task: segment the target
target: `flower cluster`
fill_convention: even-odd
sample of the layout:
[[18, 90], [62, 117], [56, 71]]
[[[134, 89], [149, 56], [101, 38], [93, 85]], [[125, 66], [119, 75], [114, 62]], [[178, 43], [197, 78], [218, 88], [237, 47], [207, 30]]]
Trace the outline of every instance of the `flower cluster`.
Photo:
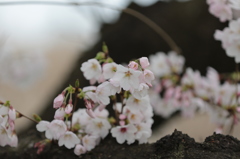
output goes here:
[[[153, 108], [156, 114], [160, 115], [166, 118], [168, 117], [174, 112], [180, 108], [176, 105], [178, 105], [175, 100], [171, 100], [174, 93], [177, 98], [177, 92], [181, 90], [176, 86], [179, 81], [179, 77], [183, 70], [183, 68], [185, 60], [183, 56], [177, 55], [174, 51], [170, 52], [166, 55], [165, 53], [161, 52], [156, 53], [156, 54], [149, 57], [151, 64], [150, 70], [152, 70], [156, 77], [156, 79], [154, 80], [152, 89], [150, 91], [151, 102], [153, 106]], [[161, 92], [165, 92], [161, 98]]]
[[15, 131], [15, 120], [17, 116], [16, 110], [11, 106], [9, 102], [3, 103], [0, 102], [0, 146], [4, 146], [8, 145], [12, 147], [17, 147], [18, 143], [18, 138]]
[[226, 54], [230, 57], [234, 57], [235, 58], [235, 62], [238, 63], [240, 62], [240, 58], [239, 54], [240, 48], [240, 41], [239, 43], [240, 35], [240, 19], [236, 20], [234, 20], [229, 23], [229, 27], [226, 28], [222, 31], [218, 30], [216, 31], [214, 36], [216, 40], [218, 40], [222, 42], [222, 47], [226, 50]]
[[220, 21], [223, 22], [229, 21], [229, 27], [225, 28], [224, 29], [223, 31], [217, 30], [216, 31], [214, 35], [214, 38], [222, 42], [222, 47], [226, 50], [226, 54], [230, 57], [234, 57], [235, 58], [235, 62], [238, 63], [240, 62], [240, 55], [239, 57], [240, 45], [239, 41], [240, 33], [239, 34], [240, 26], [239, 28], [240, 21], [239, 16], [233, 14], [235, 13], [235, 12], [240, 10], [240, 1], [238, 0], [206, 0], [209, 5], [209, 9], [210, 13], [211, 13], [217, 17], [220, 18]]
[[231, 0], [231, 2], [230, 1], [228, 0], [207, 0], [207, 2], [209, 6], [209, 12], [215, 16], [215, 17], [219, 18], [221, 22], [225, 22], [233, 19], [232, 3], [230, 3], [233, 2], [233, 4], [235, 0]]
[[[192, 117], [197, 110], [208, 113], [211, 119], [217, 126], [218, 133], [225, 125], [237, 124], [240, 117], [239, 105], [240, 101], [238, 97], [240, 93], [240, 86], [226, 81], [222, 85], [219, 79], [219, 75], [217, 71], [212, 68], [208, 68], [206, 77], [201, 76], [201, 75], [198, 71], [194, 71], [188, 67], [182, 76], [180, 74], [182, 70], [184, 62], [184, 58], [179, 55], [173, 54], [170, 56], [175, 56], [174, 60], [169, 60], [170, 55], [166, 55], [163, 53], [158, 53], [155, 55], [151, 55], [150, 60], [153, 72], [157, 71], [157, 67], [168, 68], [177, 64], [180, 71], [164, 71], [166, 70], [174, 70], [170, 69], [159, 70], [156, 77], [158, 77], [154, 82], [154, 86], [151, 90], [151, 102], [153, 106], [155, 113], [162, 116], [166, 118], [176, 111], [180, 110], [184, 116]], [[164, 64], [166, 66], [161, 66]]]
[[[74, 152], [77, 156], [83, 154], [92, 149], [111, 132], [112, 136], [116, 138], [117, 142], [121, 144], [126, 141], [129, 145], [137, 140], [140, 144], [145, 143], [152, 133], [151, 129], [152, 121], [153, 111], [148, 94], [148, 89], [152, 86], [151, 82], [155, 79], [153, 73], [146, 68], [150, 65], [147, 57], [143, 57], [134, 61], [131, 61], [127, 67], [114, 63], [112, 59], [108, 56], [108, 51], [105, 45], [103, 47], [103, 52], [98, 53], [95, 58], [83, 63], [80, 69], [82, 70], [84, 75], [90, 82], [90, 83], [95, 85], [79, 88], [79, 82], [77, 82], [75, 87], [70, 86], [65, 89], [54, 99], [53, 106], [56, 110], [53, 120], [50, 122], [42, 120], [36, 126], [37, 130], [41, 132], [45, 132], [45, 135], [48, 140], [57, 142], [59, 146], [64, 146], [69, 149], [74, 148]], [[85, 103], [86, 108], [82, 108], [75, 112], [77, 99], [83, 99]], [[44, 148], [44, 143], [50, 143], [48, 142], [40, 142], [36, 145], [39, 154]], [[115, 117], [110, 117], [108, 110], [106, 108], [107, 105], [111, 106], [115, 113]], [[73, 94], [75, 94], [74, 105], [73, 104]]]

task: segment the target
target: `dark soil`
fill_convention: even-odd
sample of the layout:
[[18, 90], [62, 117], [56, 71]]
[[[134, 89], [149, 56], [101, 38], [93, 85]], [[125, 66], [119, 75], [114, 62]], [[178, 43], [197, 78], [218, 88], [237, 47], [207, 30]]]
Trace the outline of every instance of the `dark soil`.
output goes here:
[[136, 143], [132, 145], [122, 144], [118, 144], [115, 139], [109, 136], [100, 143], [96, 148], [89, 152], [79, 157], [74, 154], [73, 149], [69, 150], [64, 147], [60, 147], [56, 144], [52, 144], [47, 147], [43, 153], [39, 155], [36, 152], [38, 151], [32, 145], [36, 142], [41, 140], [41, 136], [39, 132], [32, 131], [22, 136], [18, 149], [8, 148], [0, 148], [0, 158], [3, 159], [67, 159], [75, 159], [79, 158], [84, 159], [138, 159], [240, 159], [240, 141], [232, 136], [228, 136], [217, 134], [207, 137], [203, 143], [196, 143], [194, 139], [185, 134], [182, 134], [182, 132], [176, 130], [170, 135], [168, 135], [159, 140], [155, 143], [151, 144], [145, 144], [139, 145]]

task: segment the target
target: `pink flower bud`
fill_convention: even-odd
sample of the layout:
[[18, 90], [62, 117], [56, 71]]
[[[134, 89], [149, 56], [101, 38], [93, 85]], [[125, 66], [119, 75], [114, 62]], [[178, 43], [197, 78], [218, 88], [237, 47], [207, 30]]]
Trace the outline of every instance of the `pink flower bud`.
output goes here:
[[124, 126], [125, 125], [125, 121], [119, 121], [120, 126]]
[[65, 113], [68, 114], [70, 114], [71, 113], [73, 109], [73, 105], [72, 104], [68, 104], [65, 109]]
[[143, 69], [147, 68], [150, 64], [149, 65], [149, 61], [147, 57], [143, 57], [139, 59], [140, 61], [141, 66]]
[[54, 100], [53, 105], [54, 108], [56, 109], [62, 106], [64, 99], [64, 95], [63, 94], [59, 94]]
[[56, 119], [63, 120], [65, 115], [65, 112], [63, 108], [60, 108], [56, 110], [54, 117]]
[[9, 109], [8, 116], [9, 114], [9, 118], [12, 122], [13, 121], [16, 119], [16, 111], [13, 107], [12, 109]]
[[120, 114], [119, 117], [120, 120], [122, 120], [126, 119], [126, 116], [124, 114]]
[[133, 61], [131, 61], [128, 66], [130, 68], [136, 70], [138, 69], [138, 63], [137, 63]]

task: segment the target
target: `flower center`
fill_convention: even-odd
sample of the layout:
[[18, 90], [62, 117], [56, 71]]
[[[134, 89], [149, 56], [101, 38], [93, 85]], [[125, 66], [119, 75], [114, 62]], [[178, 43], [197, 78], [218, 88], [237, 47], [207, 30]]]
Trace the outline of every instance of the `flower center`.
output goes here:
[[98, 122], [100, 123], [97, 123], [97, 127], [101, 129], [103, 126], [102, 122]]
[[120, 130], [123, 134], [124, 133], [127, 131], [127, 128], [123, 127], [125, 128], [121, 128]]
[[129, 77], [133, 74], [129, 71], [125, 72], [125, 77]]
[[96, 64], [92, 64], [92, 67], [91, 68], [95, 70], [97, 69], [97, 65]]

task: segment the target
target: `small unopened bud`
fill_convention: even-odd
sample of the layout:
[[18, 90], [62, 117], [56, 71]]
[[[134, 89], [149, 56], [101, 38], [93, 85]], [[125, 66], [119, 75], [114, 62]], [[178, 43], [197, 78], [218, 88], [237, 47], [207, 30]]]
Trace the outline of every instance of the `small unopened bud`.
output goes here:
[[106, 59], [105, 58], [105, 53], [101, 52], [99, 52], [99, 54], [98, 52], [95, 58], [95, 59], [100, 60]]
[[120, 120], [122, 120], [126, 119], [126, 115], [122, 114], [120, 114], [119, 117]]
[[113, 59], [109, 57], [110, 58], [107, 58], [105, 62], [108, 63], [112, 63], [113, 61]]
[[109, 119], [108, 117], [108, 121], [112, 124], [116, 123], [116, 119], [114, 117], [110, 117]]
[[137, 63], [133, 61], [131, 61], [128, 66], [130, 68], [136, 70], [138, 69], [138, 63]]
[[14, 121], [16, 118], [16, 111], [13, 107], [11, 110], [10, 108], [8, 113], [9, 117], [9, 120]]
[[38, 123], [39, 122], [42, 120], [40, 116], [36, 114], [33, 114], [34, 121], [35, 119]]
[[139, 59], [141, 66], [143, 69], [147, 68], [150, 64], [149, 65], [149, 61], [147, 57], [143, 57]]
[[71, 113], [73, 109], [73, 105], [72, 104], [68, 104], [65, 109], [65, 113], [68, 114], [70, 114]]
[[105, 42], [104, 41], [102, 48], [102, 49], [104, 53], [108, 53], [108, 48]]
[[53, 107], [56, 109], [62, 106], [63, 102], [65, 97], [64, 97], [63, 93], [61, 94], [60, 94], [55, 98], [53, 103]]
[[4, 106], [10, 107], [10, 101], [6, 101], [4, 104]]
[[54, 117], [55, 119], [62, 120], [64, 119], [65, 113], [64, 108], [60, 108], [56, 110]]
[[79, 88], [80, 85], [79, 80], [78, 78], [75, 82], [75, 87]]

